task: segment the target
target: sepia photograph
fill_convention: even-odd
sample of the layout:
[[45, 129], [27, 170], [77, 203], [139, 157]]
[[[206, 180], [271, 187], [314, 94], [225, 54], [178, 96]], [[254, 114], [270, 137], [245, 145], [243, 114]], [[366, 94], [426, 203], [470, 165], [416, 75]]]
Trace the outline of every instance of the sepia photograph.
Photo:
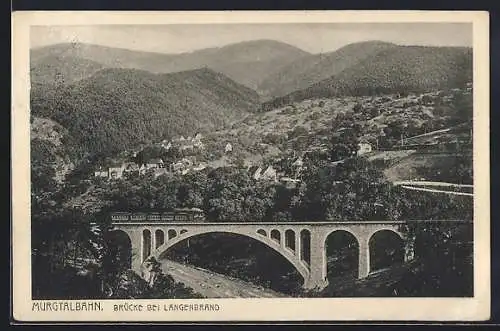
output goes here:
[[[198, 299], [196, 310], [219, 310], [217, 303], [203, 304], [204, 299], [264, 299], [285, 300], [367, 298], [451, 298], [472, 299], [478, 296], [477, 271], [477, 222], [489, 223], [489, 218], [478, 215], [477, 178], [489, 171], [487, 163], [478, 168], [478, 153], [488, 153], [489, 145], [478, 145], [477, 72], [473, 21], [318, 20], [274, 22], [183, 22], [109, 23], [87, 22], [30, 24], [27, 28], [26, 111], [29, 173], [24, 173], [29, 192], [28, 230], [23, 249], [29, 249], [29, 291], [30, 310], [63, 310], [56, 300], [78, 300], [89, 309], [101, 309], [100, 303], [109, 300]], [[479, 110], [488, 118], [488, 108]]]

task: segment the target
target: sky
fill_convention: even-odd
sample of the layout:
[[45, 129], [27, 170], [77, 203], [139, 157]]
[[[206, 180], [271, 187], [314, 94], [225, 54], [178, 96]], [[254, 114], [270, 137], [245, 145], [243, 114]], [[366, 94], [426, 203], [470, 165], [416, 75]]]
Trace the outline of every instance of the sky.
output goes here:
[[351, 43], [369, 40], [379, 40], [404, 45], [457, 46], [465, 46], [472, 47], [472, 24], [461, 23], [306, 23], [279, 24], [200, 24], [142, 25], [36, 26], [32, 26], [30, 36], [30, 47], [34, 48], [53, 44], [71, 42], [78, 42], [138, 50], [165, 53], [174, 53], [189, 52], [199, 49], [214, 47], [219, 47], [229, 44], [250, 40], [271, 39], [287, 43], [311, 53], [316, 53], [332, 51]]

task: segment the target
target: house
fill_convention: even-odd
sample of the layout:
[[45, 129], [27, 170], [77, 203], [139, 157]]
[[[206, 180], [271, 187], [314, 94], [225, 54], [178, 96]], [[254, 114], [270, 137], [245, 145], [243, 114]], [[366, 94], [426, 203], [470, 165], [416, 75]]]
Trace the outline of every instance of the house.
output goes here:
[[162, 159], [157, 158], [149, 160], [146, 164], [146, 169], [153, 169], [160, 168], [164, 168], [164, 163]]
[[292, 164], [292, 169], [293, 173], [296, 177], [300, 175], [302, 173], [304, 165], [304, 162], [302, 157], [298, 157]]
[[300, 182], [301, 181], [297, 179], [293, 179], [288, 177], [281, 177], [280, 180], [286, 187], [291, 188], [295, 188]]
[[192, 144], [186, 144], [182, 145], [180, 149], [183, 150], [192, 150], [194, 149], [194, 145]]
[[192, 169], [195, 171], [200, 171], [206, 168], [207, 168], [207, 164], [205, 163], [200, 163], [200, 164]]
[[261, 178], [263, 170], [261, 167], [257, 167], [253, 173], [252, 177], [256, 180], [259, 180]]
[[185, 167], [184, 163], [180, 162], [176, 162], [176, 163], [171, 164], [170, 169], [171, 172], [179, 172], [185, 169]]
[[304, 162], [303, 163], [303, 159], [304, 158], [300, 157], [296, 159], [292, 164], [293, 167], [299, 167], [299, 168], [303, 166]]
[[233, 146], [229, 143], [227, 143], [225, 147], [225, 153], [229, 153], [233, 151]]
[[260, 179], [261, 171], [262, 173], [262, 168], [258, 166], [250, 166], [247, 168], [250, 175], [250, 176], [256, 180]]
[[154, 178], [156, 178], [162, 175], [167, 173], [167, 169], [163, 168], [156, 168], [154, 171]]
[[167, 150], [170, 150], [172, 147], [172, 142], [168, 142], [167, 144], [164, 140], [164, 142], [162, 142], [161, 147]]
[[372, 151], [372, 145], [367, 142], [360, 142], [359, 144], [358, 142], [358, 146], [357, 155], [359, 156], [363, 155]]
[[277, 174], [276, 170], [271, 166], [268, 166], [264, 172], [263, 171], [260, 177], [261, 179], [272, 180], [277, 181]]
[[108, 171], [102, 170], [100, 167], [100, 169], [94, 172], [94, 176], [96, 177], [100, 177], [107, 178], [108, 176]]
[[135, 172], [135, 171], [139, 171], [139, 167], [136, 163], [132, 162], [126, 162], [128, 163], [124, 163], [122, 166], [124, 170], [122, 170], [126, 173]]
[[124, 170], [123, 166], [119, 166], [121, 167], [110, 167], [108, 171], [110, 180], [111, 179], [119, 179], [123, 177]]
[[192, 145], [197, 148], [201, 148], [200, 149], [204, 148], [204, 146], [201, 140], [196, 138], [196, 136], [192, 141]]
[[188, 158], [184, 158], [180, 161], [187, 167], [191, 167], [193, 166], [193, 162], [189, 159]]

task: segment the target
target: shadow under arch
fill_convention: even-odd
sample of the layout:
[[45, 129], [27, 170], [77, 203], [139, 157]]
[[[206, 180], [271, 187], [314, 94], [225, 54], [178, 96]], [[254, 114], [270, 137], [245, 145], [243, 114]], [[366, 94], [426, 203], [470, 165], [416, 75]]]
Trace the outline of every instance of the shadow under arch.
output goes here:
[[188, 239], [193, 237], [211, 233], [234, 234], [250, 238], [262, 243], [269, 248], [270, 248], [286, 259], [297, 271], [303, 279], [304, 282], [309, 276], [309, 271], [306, 266], [295, 259], [293, 254], [284, 250], [272, 239], [263, 236], [255, 232], [249, 233], [241, 231], [217, 230], [211, 231], [202, 230], [198, 231], [189, 231], [178, 236], [168, 241], [155, 250], [152, 254], [158, 261], [164, 258], [170, 248]]
[[388, 229], [382, 229], [373, 233], [368, 240], [370, 260], [370, 272], [376, 271], [390, 267], [394, 265], [398, 265], [404, 263], [405, 249], [405, 242], [401, 235], [396, 231]]
[[117, 229], [112, 229], [114, 230], [107, 231], [105, 236], [105, 240], [108, 246], [109, 252], [111, 256], [114, 256], [116, 264], [120, 267], [126, 269], [130, 269], [132, 265], [132, 245], [131, 240], [127, 232]]
[[327, 278], [331, 279], [335, 277], [343, 276], [350, 274], [357, 279], [359, 270], [359, 241], [355, 234], [345, 229], [337, 229], [327, 234], [325, 241], [325, 250], [327, 262]]

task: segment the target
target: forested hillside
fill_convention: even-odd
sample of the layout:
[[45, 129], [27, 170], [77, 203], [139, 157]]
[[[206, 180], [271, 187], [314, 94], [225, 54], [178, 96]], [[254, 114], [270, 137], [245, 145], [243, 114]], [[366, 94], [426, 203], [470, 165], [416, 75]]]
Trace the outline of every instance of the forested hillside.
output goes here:
[[199, 130], [203, 131], [219, 129], [255, 110], [258, 103], [258, 95], [253, 91], [236, 83], [225, 76], [208, 69], [203, 69], [172, 74], [154, 74], [144, 71], [129, 69], [105, 69], [88, 78], [67, 86], [52, 87], [38, 84], [32, 87], [31, 96], [31, 111], [33, 115], [52, 119], [66, 128], [75, 141], [80, 155], [108, 154], [133, 149], [140, 145], [166, 136], [183, 135], [192, 135]]
[[371, 56], [385, 50], [393, 48], [398, 46], [394, 44], [380, 41], [368, 41], [350, 44], [332, 52], [323, 53], [310, 55], [302, 57], [282, 67], [278, 70], [268, 75], [264, 81], [258, 87], [264, 95], [271, 97], [277, 97], [286, 95], [295, 91], [304, 89], [315, 83], [328, 78], [346, 69]]
[[398, 46], [379, 52], [329, 78], [316, 83], [305, 89], [293, 92], [281, 98], [277, 98], [264, 104], [263, 109], [270, 109], [296, 101], [315, 98], [351, 95], [352, 96], [377, 95], [402, 92], [425, 92], [433, 90], [462, 87], [467, 83], [472, 81], [472, 48], [407, 46]]

